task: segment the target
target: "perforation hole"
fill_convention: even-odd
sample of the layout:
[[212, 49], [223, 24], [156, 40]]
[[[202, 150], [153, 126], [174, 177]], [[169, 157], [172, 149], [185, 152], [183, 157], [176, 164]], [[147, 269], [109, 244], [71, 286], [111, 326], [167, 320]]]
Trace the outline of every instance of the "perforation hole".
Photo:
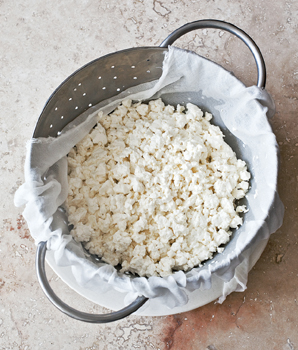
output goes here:
[[59, 110], [57, 109], [59, 108], [55, 107], [55, 111]]
[[107, 89], [105, 88], [107, 87], [102, 87], [103, 90]]
[[54, 126], [52, 124], [48, 127], [52, 128]]
[[62, 119], [65, 117], [62, 115], [61, 118]]
[[116, 66], [111, 66], [112, 69], [116, 68], [114, 67]]
[[83, 84], [79, 83], [78, 86], [81, 86]]
[[79, 107], [77, 106], [75, 107], [76, 111]]
[[69, 100], [70, 101], [73, 99], [70, 97]]
[[58, 137], [61, 133], [61, 131], [58, 131], [57, 134]]
[[117, 75], [116, 77], [115, 75], [113, 79], [117, 79]]
[[83, 96], [86, 96], [86, 93], [83, 93]]
[[138, 79], [136, 78], [138, 77], [133, 77], [134, 80]]
[[103, 77], [99, 76], [98, 79], [101, 79]]
[[136, 67], [134, 65], [130, 67], [133, 69]]
[[149, 70], [147, 70], [147, 73], [151, 73], [151, 71]]
[[92, 102], [91, 104], [90, 102], [88, 106], [91, 107], [92, 106]]
[[120, 91], [122, 89], [118, 88], [117, 87], [117, 91]]
[[77, 91], [77, 89], [75, 88], [72, 90]]

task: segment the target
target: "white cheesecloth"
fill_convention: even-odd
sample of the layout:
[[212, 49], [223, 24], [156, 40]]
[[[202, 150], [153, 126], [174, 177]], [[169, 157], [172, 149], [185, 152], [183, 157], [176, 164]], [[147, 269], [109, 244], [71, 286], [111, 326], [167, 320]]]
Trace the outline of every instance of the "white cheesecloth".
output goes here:
[[[73, 275], [80, 286], [103, 293], [112, 288], [127, 293], [126, 302], [130, 302], [138, 295], [143, 295], [149, 298], [158, 298], [170, 308], [186, 304], [188, 300], [185, 290], [192, 291], [199, 288], [211, 288], [211, 275], [215, 274], [225, 281], [220, 302], [231, 292], [245, 290], [247, 281], [249, 256], [261, 240], [268, 240], [269, 236], [281, 226], [284, 209], [277, 193], [278, 147], [268, 120], [274, 113], [274, 103], [266, 91], [255, 86], [247, 88], [229, 72], [213, 62], [185, 50], [170, 47], [165, 55], [160, 79], [153, 82], [139, 85], [91, 108], [67, 126], [59, 136], [28, 140], [25, 167], [25, 182], [15, 193], [15, 206], [26, 206], [23, 214], [35, 242], [47, 241], [47, 248], [55, 251], [55, 261], [58, 266], [71, 266]], [[245, 200], [249, 212], [245, 214], [243, 225], [234, 234], [223, 253], [219, 254], [199, 268], [195, 268], [186, 273], [179, 271], [168, 277], [133, 277], [119, 274], [114, 267], [87, 259], [81, 245], [73, 240], [68, 233], [67, 226], [60, 217], [64, 213], [61, 208], [67, 197], [68, 190], [67, 175], [67, 155], [72, 147], [82, 139], [96, 123], [98, 109], [108, 115], [125, 98], [136, 100], [146, 100], [161, 97], [165, 102], [176, 105], [191, 102], [213, 114], [212, 122], [220, 127], [225, 135], [225, 139], [236, 153], [238, 158], [245, 160], [252, 175], [251, 186]]]

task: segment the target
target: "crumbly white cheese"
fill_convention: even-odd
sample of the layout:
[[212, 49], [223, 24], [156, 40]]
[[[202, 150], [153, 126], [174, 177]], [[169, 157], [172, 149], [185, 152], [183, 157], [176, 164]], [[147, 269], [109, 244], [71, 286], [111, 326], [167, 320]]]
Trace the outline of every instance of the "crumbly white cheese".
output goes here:
[[76, 240], [83, 243], [90, 253], [99, 255], [105, 261], [113, 265], [121, 264], [123, 272], [128, 271], [144, 276], [166, 276], [178, 269], [186, 271], [201, 264], [204, 260], [212, 258], [214, 252], [223, 252], [222, 245], [229, 241], [231, 233], [230, 228], [236, 228], [243, 223], [239, 213], [247, 211], [245, 206], [235, 206], [235, 199], [243, 198], [248, 190], [250, 175], [244, 161], [238, 159], [229, 145], [225, 143], [220, 129], [209, 122], [213, 116], [209, 113], [204, 113], [196, 106], [190, 103], [185, 107], [178, 105], [176, 109], [158, 99], [145, 104], [141, 103], [132, 104], [132, 100], [125, 100], [114, 112], [107, 116], [99, 114], [97, 126], [78, 144], [68, 153], [69, 177], [69, 194], [68, 198], [69, 222], [74, 226], [71, 233]]

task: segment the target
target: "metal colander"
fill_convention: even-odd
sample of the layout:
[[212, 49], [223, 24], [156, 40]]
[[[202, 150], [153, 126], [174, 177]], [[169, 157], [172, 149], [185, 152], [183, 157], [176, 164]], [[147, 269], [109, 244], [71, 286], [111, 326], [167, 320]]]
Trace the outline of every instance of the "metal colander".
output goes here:
[[[231, 24], [215, 20], [202, 20], [189, 23], [179, 28], [167, 37], [159, 47], [147, 47], [133, 48], [113, 53], [97, 59], [87, 64], [72, 74], [56, 89], [47, 102], [39, 118], [34, 131], [33, 137], [56, 137], [67, 125], [84, 112], [88, 110], [92, 113], [98, 103], [109, 99], [137, 85], [157, 80], [162, 75], [162, 65], [167, 47], [181, 36], [195, 29], [212, 28], [225, 30], [239, 37], [249, 48], [255, 59], [258, 71], [258, 78], [257, 87], [265, 88], [266, 73], [264, 61], [260, 51], [252, 39], [243, 31]], [[103, 315], [88, 314], [72, 308], [59, 299], [52, 290], [46, 278], [44, 262], [46, 253], [46, 241], [38, 244], [36, 264], [38, 278], [42, 288], [49, 299], [57, 308], [69, 316], [85, 322], [102, 323], [116, 321], [134, 312], [146, 302], [147, 298], [143, 296], [138, 297], [132, 304], [119, 311]], [[59, 226], [59, 219], [55, 224]]]

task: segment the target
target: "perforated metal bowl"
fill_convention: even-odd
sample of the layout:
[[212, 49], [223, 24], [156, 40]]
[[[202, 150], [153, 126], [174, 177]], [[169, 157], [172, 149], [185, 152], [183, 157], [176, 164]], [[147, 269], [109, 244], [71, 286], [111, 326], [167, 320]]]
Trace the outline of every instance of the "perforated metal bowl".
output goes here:
[[[47, 102], [39, 118], [34, 131], [33, 138], [55, 136], [60, 134], [61, 130], [81, 114], [88, 110], [92, 113], [95, 105], [116, 95], [134, 86], [156, 80], [162, 75], [162, 64], [167, 47], [184, 34], [196, 29], [213, 28], [227, 31], [237, 36], [247, 45], [254, 56], [258, 71], [258, 77], [257, 86], [265, 88], [266, 75], [265, 64], [261, 52], [253, 40], [243, 31], [231, 24], [215, 20], [202, 20], [189, 23], [177, 29], [164, 40], [159, 47], [147, 47], [133, 48], [113, 53], [97, 59], [84, 66], [72, 74], [56, 89]], [[36, 265], [38, 279], [43, 290], [51, 302], [61, 311], [69, 316], [82, 321], [94, 323], [103, 323], [115, 321], [125, 317], [134, 312], [146, 302], [147, 298], [143, 296], [138, 297], [134, 302], [127, 307], [119, 311], [102, 315], [88, 314], [77, 310], [67, 305], [57, 297], [51, 288], [46, 278], [45, 269], [46, 242], [42, 242], [37, 246]], [[59, 220], [56, 220], [56, 225], [59, 225]]]

